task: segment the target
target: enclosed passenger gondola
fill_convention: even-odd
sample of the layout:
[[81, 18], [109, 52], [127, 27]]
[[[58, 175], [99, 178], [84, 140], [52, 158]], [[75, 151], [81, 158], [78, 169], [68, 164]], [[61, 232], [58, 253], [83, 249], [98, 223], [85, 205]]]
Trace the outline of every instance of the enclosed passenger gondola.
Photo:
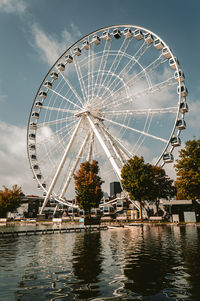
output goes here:
[[177, 70], [179, 71], [176, 70], [174, 74], [174, 77], [178, 83], [180, 77], [180, 81], [183, 82], [184, 82], [185, 78], [184, 73], [183, 74], [182, 70]]
[[37, 101], [35, 104], [35, 105], [37, 108], [41, 108], [43, 104], [42, 102]]
[[154, 47], [158, 50], [159, 50], [163, 49], [163, 45], [164, 46], [162, 42], [158, 39], [155, 39], [154, 42]]
[[141, 40], [143, 38], [143, 34], [141, 30], [140, 29], [136, 29], [133, 34], [134, 34], [134, 36], [137, 40]]
[[96, 35], [95, 34], [92, 38], [92, 43], [96, 44], [94, 45], [99, 45], [101, 41], [100, 37]]
[[39, 94], [39, 97], [43, 99], [45, 99], [47, 96], [47, 92], [43, 91], [42, 90]]
[[37, 128], [37, 124], [33, 122], [34, 123], [30, 123], [29, 127], [31, 128], [29, 129], [36, 130]]
[[41, 180], [42, 176], [41, 174], [37, 174], [36, 176], [39, 180], [40, 178]]
[[74, 55], [79, 56], [81, 55], [81, 49], [78, 47], [74, 48], [74, 52], [73, 50], [74, 54]]
[[36, 161], [37, 158], [35, 154], [32, 154], [30, 157], [30, 158], [32, 161]]
[[182, 130], [186, 128], [186, 124], [184, 120], [185, 119], [179, 119], [178, 121], [177, 119], [176, 127], [180, 130]]
[[39, 166], [38, 165], [34, 165], [33, 168], [35, 170], [39, 170]]
[[34, 144], [31, 144], [27, 147], [29, 147], [29, 150], [34, 151], [35, 151], [36, 148]]
[[188, 95], [188, 91], [184, 84], [182, 84], [182, 85], [177, 87], [177, 93], [182, 95], [180, 96], [182, 97], [186, 97]]
[[176, 64], [179, 68], [179, 62], [177, 58], [173, 58], [175, 59], [171, 58], [169, 61], [170, 68], [171, 67], [174, 71], [176, 68]]
[[46, 81], [44, 84], [44, 85], [47, 89], [51, 89], [52, 87], [52, 83], [50, 81]]
[[144, 34], [144, 39], [147, 44], [152, 44], [154, 40], [153, 36], [151, 35], [153, 34], [147, 33]]
[[173, 157], [172, 153], [165, 153], [163, 156], [163, 161], [166, 163], [170, 163], [174, 161], [174, 157]]
[[37, 112], [33, 112], [31, 116], [33, 118], [38, 119], [39, 117], [39, 113]]
[[123, 32], [126, 38], [131, 38], [133, 34], [130, 28], [125, 28]]
[[188, 105], [185, 100], [184, 100], [180, 102], [180, 112], [183, 114], [187, 112], [188, 112], [188, 108], [189, 110]]
[[113, 31], [113, 36], [117, 39], [121, 38], [122, 33], [121, 32], [118, 28], [115, 28]]
[[110, 34], [108, 31], [104, 31], [102, 35], [103, 39], [107, 41], [111, 39]]
[[181, 139], [179, 137], [175, 136], [173, 136], [170, 141], [172, 146], [175, 147], [182, 145], [181, 144]]
[[90, 45], [88, 41], [87, 40], [83, 41], [83, 45], [82, 43], [84, 49], [89, 50], [90, 49]]
[[60, 72], [65, 70], [65, 65], [63, 63], [59, 63], [57, 66], [57, 68]]
[[51, 78], [55, 80], [58, 78], [58, 73], [56, 72], [52, 72], [50, 75]]
[[35, 140], [36, 136], [34, 133], [30, 133], [32, 134], [29, 134], [29, 139], [34, 140]]
[[166, 59], [170, 59], [172, 56], [168, 47], [164, 47], [162, 50], [162, 54]]

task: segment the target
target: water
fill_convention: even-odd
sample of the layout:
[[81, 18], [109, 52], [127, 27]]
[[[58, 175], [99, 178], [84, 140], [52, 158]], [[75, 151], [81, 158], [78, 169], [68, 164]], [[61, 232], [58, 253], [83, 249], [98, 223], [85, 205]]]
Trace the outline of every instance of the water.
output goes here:
[[200, 301], [200, 228], [189, 226], [185, 227], [173, 226], [151, 226], [147, 225], [121, 229], [112, 229], [100, 232], [86, 233], [72, 233], [23, 237], [4, 239], [0, 239], [0, 301], [6, 301], [21, 300], [25, 301], [38, 300], [93, 300], [97, 301], [108, 300], [147, 300], [154, 301], [191, 300]]

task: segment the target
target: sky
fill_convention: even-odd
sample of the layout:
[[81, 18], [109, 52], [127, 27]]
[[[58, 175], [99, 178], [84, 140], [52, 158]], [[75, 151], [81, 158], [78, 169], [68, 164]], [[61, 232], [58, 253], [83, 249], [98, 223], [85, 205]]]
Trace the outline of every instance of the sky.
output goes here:
[[[160, 0], [142, 0], [138, 1], [132, 0], [100, 0], [76, 0], [72, 1], [64, 0], [36, 0], [32, 1], [24, 0], [0, 0], [0, 135], [0, 190], [3, 185], [10, 187], [15, 184], [21, 186], [25, 194], [39, 194], [31, 173], [28, 162], [26, 148], [26, 136], [28, 120], [34, 98], [43, 79], [52, 65], [64, 51], [80, 38], [99, 28], [116, 24], [131, 24], [147, 28], [158, 35], [167, 43], [178, 58], [186, 78], [185, 82], [189, 92], [187, 99], [190, 110], [186, 117], [187, 129], [181, 133], [181, 138], [183, 143], [195, 136], [199, 139], [200, 119], [200, 96], [200, 79], [199, 75], [200, 65], [200, 20], [199, 15], [200, 5], [199, 1], [193, 0], [170, 0], [166, 1]], [[170, 176], [175, 177], [174, 167], [172, 163], [165, 168]], [[178, 151], [176, 150], [174, 158], [178, 159]]]

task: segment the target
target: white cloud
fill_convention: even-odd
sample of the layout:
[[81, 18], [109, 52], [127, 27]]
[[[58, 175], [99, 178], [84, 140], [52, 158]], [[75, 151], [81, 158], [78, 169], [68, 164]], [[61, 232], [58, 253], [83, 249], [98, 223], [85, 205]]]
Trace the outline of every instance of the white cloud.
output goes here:
[[1, 168], [0, 179], [0, 190], [3, 185], [10, 187], [15, 184], [21, 186], [24, 193], [29, 194], [33, 193], [38, 195], [39, 191], [36, 189], [36, 185], [33, 181], [31, 172], [29, 168], [29, 165], [27, 157], [26, 146], [26, 128], [20, 127], [13, 125], [0, 121], [0, 164]]
[[22, 0], [0, 0], [0, 10], [1, 10], [7, 13], [24, 13], [26, 9], [26, 5], [24, 1]]
[[61, 37], [60, 39], [52, 35], [46, 33], [36, 24], [32, 25], [33, 40], [34, 38], [33, 47], [37, 47], [36, 48], [40, 55], [42, 60], [48, 64], [51, 65], [55, 63], [55, 62], [64, 51], [71, 46], [74, 42], [80, 38], [81, 34], [78, 28], [73, 24], [72, 23], [70, 27], [70, 31], [66, 30], [66, 29], [61, 33]]

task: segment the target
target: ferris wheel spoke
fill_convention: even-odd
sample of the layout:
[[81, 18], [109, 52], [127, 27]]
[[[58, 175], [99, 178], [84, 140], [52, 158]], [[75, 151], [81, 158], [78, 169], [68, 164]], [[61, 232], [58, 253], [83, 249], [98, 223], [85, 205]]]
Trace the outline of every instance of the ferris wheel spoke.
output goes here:
[[54, 107], [46, 106], [42, 106], [41, 108], [46, 110], [53, 111], [64, 112], [74, 114], [78, 111], [75, 110], [73, 110], [62, 108]]
[[45, 127], [50, 125], [54, 125], [58, 124], [75, 120], [77, 118], [74, 116], [66, 118], [65, 118], [53, 120], [51, 121], [40, 123], [38, 123], [37, 128]]
[[113, 143], [117, 145], [117, 146], [125, 156], [126, 161], [127, 160], [131, 158], [132, 156], [132, 155], [128, 149], [123, 145], [125, 144], [121, 142], [118, 138], [114, 137], [114, 135], [109, 132], [109, 131], [103, 123], [102, 121], [101, 125], [103, 129], [107, 134], [113, 142]]
[[108, 103], [108, 104], [103, 106], [103, 109], [110, 108], [108, 107], [112, 106], [116, 107], [129, 102], [133, 102], [136, 99], [143, 96], [152, 94], [156, 92], [159, 92], [169, 86], [177, 84], [178, 83], [174, 81], [174, 77], [172, 77], [160, 83], [154, 85], [137, 93], [132, 95], [132, 96], [125, 97], [118, 99], [119, 98], [115, 98]]
[[145, 115], [149, 113], [152, 114], [156, 114], [173, 113], [177, 113], [177, 111], [178, 107], [166, 107], [168, 108], [151, 109], [144, 109], [128, 110], [110, 111], [102, 111], [102, 114], [109, 115], [117, 116], [118, 115]]
[[[112, 82], [111, 86], [113, 86], [112, 92], [113, 91], [115, 91], [116, 94], [116, 88], [118, 87], [119, 83], [118, 81], [117, 83], [117, 78], [125, 78], [126, 76], [137, 63], [145, 74], [145, 68], [140, 64], [139, 60], [145, 53], [151, 45], [147, 44], [144, 42], [140, 48], [137, 51], [133, 57], [132, 55], [130, 59], [128, 62], [119, 73], [117, 77], [116, 76]], [[120, 87], [119, 91], [123, 89], [123, 87]], [[116, 85], [115, 83], [116, 81]]]
[[74, 103], [70, 100], [64, 96], [62, 95], [58, 92], [52, 89], [51, 90], [51, 91], [63, 99], [64, 99], [68, 102], [72, 104], [74, 106], [79, 108], [80, 110], [81, 108], [81, 107], [75, 103]]
[[[109, 71], [106, 76], [102, 84], [103, 86], [106, 83], [107, 86], [109, 86], [111, 81], [112, 81], [112, 77], [108, 79], [108, 74], [114, 74], [116, 71], [123, 57], [123, 55], [126, 51], [130, 43], [131, 39], [124, 39], [120, 48], [117, 52], [117, 53], [110, 68], [109, 67]], [[105, 93], [104, 91], [101, 97], [103, 97]]]
[[74, 56], [74, 63], [76, 71], [78, 78], [82, 93], [84, 101], [86, 102], [87, 100], [87, 95], [85, 83], [84, 83], [82, 74], [80, 66], [78, 60], [76, 56]]
[[108, 59], [109, 53], [109, 51], [111, 47], [111, 40], [106, 40], [104, 48], [101, 59], [100, 65], [99, 67], [97, 76], [95, 86], [99, 87], [97, 89], [97, 94], [96, 92], [97, 97], [99, 96], [99, 92], [101, 87], [103, 78], [103, 74], [104, 74]]
[[[149, 66], [144, 67], [137, 61], [135, 61], [136, 64], [137, 62], [141, 69], [142, 70], [130, 79], [126, 79], [126, 84], [128, 88], [132, 88], [135, 84], [136, 82], [145, 77], [148, 83], [149, 87], [153, 85], [152, 84], [149, 77], [149, 73], [153, 71], [159, 66], [167, 61], [168, 60], [161, 55], [148, 65]], [[124, 88], [122, 87], [116, 88], [120, 85], [119, 84], [118, 82], [113, 88], [112, 90], [114, 93], [114, 94], [119, 96], [119, 95], [124, 93]], [[124, 71], [123, 69], [119, 74], [118, 76], [122, 75], [122, 77], [124, 77], [123, 73]], [[105, 102], [107, 101], [107, 97], [104, 101]], [[130, 62], [126, 65], [130, 64]], [[126, 72], [128, 73], [130, 70]], [[135, 65], [134, 63], [133, 66]]]
[[150, 137], [150, 138], [158, 140], [162, 142], [167, 143], [168, 141], [168, 140], [152, 135], [146, 132], [142, 131], [136, 129], [125, 125], [112, 120], [110, 120], [106, 118], [103, 119], [106, 120], [106, 121], [115, 125], [119, 126], [128, 130], [130, 130], [134, 132], [139, 133], [146, 136]]
[[[79, 94], [78, 94], [76, 90], [72, 85], [69, 80], [65, 77], [63, 73], [62, 72], [60, 73], [66, 83], [72, 92], [74, 94], [81, 105], [82, 107], [83, 105], [83, 101]], [[65, 100], [67, 100], [76, 106], [80, 108], [81, 108], [79, 105], [75, 104], [67, 99]], [[59, 96], [63, 97], [65, 99], [64, 97], [59, 94]]]

